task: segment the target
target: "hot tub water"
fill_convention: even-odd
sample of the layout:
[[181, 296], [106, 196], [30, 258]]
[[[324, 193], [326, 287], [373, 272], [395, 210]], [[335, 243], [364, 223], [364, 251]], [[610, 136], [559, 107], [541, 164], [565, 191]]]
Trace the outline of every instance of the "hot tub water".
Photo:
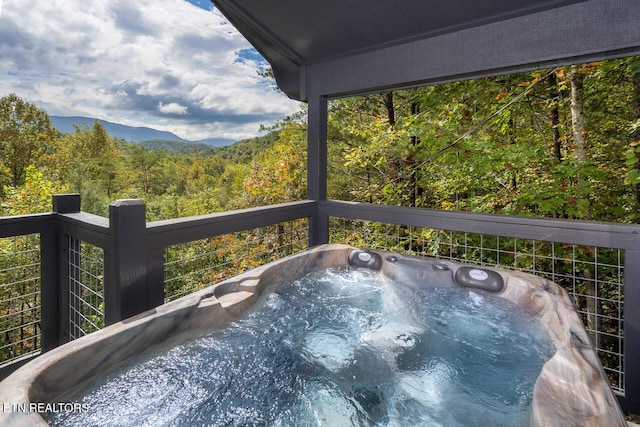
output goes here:
[[523, 309], [496, 296], [459, 288], [415, 289], [394, 283], [378, 272], [365, 269], [338, 268], [310, 274], [291, 284], [277, 284], [269, 288], [257, 304], [239, 320], [204, 332], [198, 338], [176, 345], [175, 340], [152, 348], [65, 397], [65, 401], [87, 403], [89, 412], [61, 414], [48, 420], [53, 425], [260, 425], [414, 425], [443, 426], [528, 425], [533, 385], [544, 363], [556, 352], [542, 329]]

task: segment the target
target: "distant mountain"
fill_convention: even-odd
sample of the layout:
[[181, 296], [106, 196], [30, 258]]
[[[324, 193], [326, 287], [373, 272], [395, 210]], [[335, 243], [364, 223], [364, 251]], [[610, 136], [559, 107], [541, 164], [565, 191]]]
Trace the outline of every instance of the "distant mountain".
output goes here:
[[112, 138], [121, 139], [131, 142], [139, 143], [146, 141], [173, 141], [188, 144], [194, 143], [201, 144], [205, 144], [209, 146], [222, 146], [229, 145], [235, 142], [234, 140], [225, 139], [221, 138], [217, 139], [213, 138], [197, 141], [190, 141], [179, 137], [171, 132], [161, 131], [146, 127], [135, 127], [118, 124], [99, 119], [76, 116], [70, 117], [54, 116], [50, 116], [51, 121], [58, 131], [65, 133], [74, 133], [75, 129], [73, 125], [92, 127], [96, 120], [101, 123]]

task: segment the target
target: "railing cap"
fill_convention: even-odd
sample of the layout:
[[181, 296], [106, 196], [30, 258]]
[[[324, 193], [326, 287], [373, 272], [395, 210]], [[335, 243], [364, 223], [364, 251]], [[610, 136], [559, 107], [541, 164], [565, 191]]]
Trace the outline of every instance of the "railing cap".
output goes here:
[[111, 203], [110, 206], [118, 207], [123, 206], [136, 206], [143, 205], [144, 207], [144, 203], [142, 200], [138, 199], [120, 199]]
[[62, 214], [71, 213], [76, 213], [80, 212], [81, 208], [81, 198], [80, 194], [76, 193], [72, 193], [70, 194], [56, 194], [52, 196], [52, 208], [53, 212]]

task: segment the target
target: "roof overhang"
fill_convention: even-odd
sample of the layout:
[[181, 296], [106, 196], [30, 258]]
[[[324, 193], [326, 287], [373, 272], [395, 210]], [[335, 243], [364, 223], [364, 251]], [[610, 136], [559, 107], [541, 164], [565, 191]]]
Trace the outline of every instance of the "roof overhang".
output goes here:
[[263, 56], [271, 65], [280, 88], [293, 99], [304, 100], [313, 95], [334, 97], [442, 82], [531, 69], [574, 62], [583, 62], [640, 53], [640, 1], [633, 0], [369, 0], [213, 0], [214, 4]]

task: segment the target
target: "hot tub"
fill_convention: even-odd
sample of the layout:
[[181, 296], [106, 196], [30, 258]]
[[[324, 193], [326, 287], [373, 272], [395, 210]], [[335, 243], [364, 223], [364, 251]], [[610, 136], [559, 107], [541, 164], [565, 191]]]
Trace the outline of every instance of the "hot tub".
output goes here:
[[[0, 400], [3, 404], [0, 425], [23, 426], [46, 425], [45, 418], [59, 412], [90, 412], [92, 408], [73, 397], [73, 391], [101, 381], [118, 370], [128, 360], [136, 360], [151, 349], [193, 340], [207, 330], [223, 331], [259, 305], [270, 304], [268, 297], [277, 294], [278, 284], [289, 283], [314, 271], [341, 268], [381, 277], [392, 285], [389, 291], [375, 293], [394, 316], [405, 317], [403, 301], [392, 301], [401, 295], [393, 289], [415, 291], [416, 298], [424, 298], [424, 305], [435, 299], [435, 292], [454, 291], [468, 299], [468, 304], [482, 306], [485, 301], [494, 300], [516, 307], [526, 319], [516, 319], [513, 324], [535, 323], [552, 351], [540, 364], [530, 390], [521, 391], [523, 396], [531, 396], [526, 403], [528, 424], [534, 426], [625, 426], [626, 422], [594, 350], [567, 293], [556, 284], [533, 275], [355, 248], [343, 245], [325, 245], [301, 252], [242, 274], [216, 285], [121, 322], [52, 350], [17, 370], [0, 384]], [[426, 397], [442, 399], [443, 395], [434, 392], [430, 382], [443, 380], [442, 370], [437, 376], [421, 377], [415, 365], [426, 364], [414, 356], [412, 350], [425, 335], [419, 326], [405, 325], [397, 329], [394, 322], [357, 329], [355, 341], [313, 329], [314, 319], [298, 319], [311, 332], [288, 346], [304, 349], [306, 365], [315, 364], [327, 372], [353, 372], [353, 384], [341, 385], [347, 399], [337, 399], [328, 387], [312, 389], [304, 410], [322, 412], [308, 406], [316, 400], [329, 400], [332, 413], [321, 414], [325, 423], [342, 415], [348, 421], [351, 402], [357, 411], [373, 411], [378, 424], [390, 425], [403, 423], [385, 411], [396, 404], [394, 398], [411, 403], [422, 394], [438, 394]], [[456, 412], [472, 411], [463, 403], [440, 418], [468, 425], [471, 418], [461, 421]], [[376, 383], [375, 376], [378, 372], [397, 372], [400, 364], [401, 375], [391, 381]], [[447, 324], [446, 307], [436, 307], [435, 321], [450, 329], [457, 326]], [[364, 363], [354, 355], [366, 346], [373, 361]], [[501, 351], [495, 351], [496, 364], [509, 363], [501, 359]], [[473, 335], [462, 338], [465, 345], [473, 346]], [[355, 373], [368, 377], [365, 388]], [[268, 372], [263, 376], [268, 380], [270, 375], [287, 375], [280, 372]], [[432, 342], [424, 342], [421, 347], [423, 351], [431, 346]], [[365, 402], [373, 399], [375, 404], [363, 409]], [[370, 297], [359, 297], [361, 301], [371, 301]], [[524, 332], [514, 331], [518, 334], [530, 339]], [[310, 349], [320, 353], [308, 356]], [[483, 322], [477, 321], [478, 332]], [[489, 334], [502, 332], [489, 329]], [[359, 286], [355, 282], [349, 292]], [[297, 382], [297, 375], [288, 382]]]

